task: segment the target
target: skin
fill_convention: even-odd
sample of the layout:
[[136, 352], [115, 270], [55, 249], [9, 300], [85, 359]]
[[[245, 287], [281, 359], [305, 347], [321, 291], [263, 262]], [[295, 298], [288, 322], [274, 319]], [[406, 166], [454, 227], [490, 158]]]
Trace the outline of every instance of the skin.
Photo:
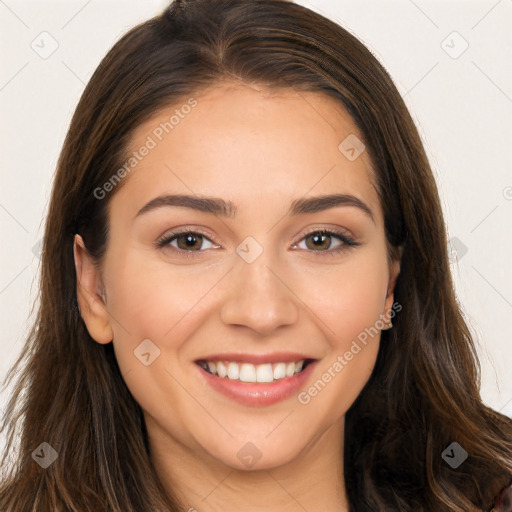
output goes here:
[[[104, 261], [94, 267], [78, 234], [74, 242], [78, 300], [87, 329], [96, 343], [112, 342], [125, 382], [143, 410], [148, 430], [152, 461], [163, 483], [181, 498], [186, 508], [203, 512], [223, 510], [266, 511], [348, 511], [343, 474], [343, 444], [344, 416], [371, 375], [378, 351], [380, 332], [307, 404], [300, 404], [296, 395], [264, 408], [241, 405], [210, 388], [199, 375], [194, 361], [203, 356], [224, 352], [257, 353], [296, 351], [319, 359], [304, 389], [322, 377], [365, 328], [375, 325], [381, 315], [389, 316], [400, 261], [387, 262], [383, 219], [367, 151], [351, 162], [337, 147], [350, 133], [362, 138], [357, 127], [339, 103], [324, 94], [287, 90], [275, 91], [226, 81], [196, 95], [198, 104], [137, 166], [111, 198], [109, 206], [110, 237]], [[237, 216], [228, 218], [183, 207], [162, 207], [136, 217], [138, 211], [149, 201], [164, 193], [212, 196], [234, 202]], [[374, 219], [355, 206], [340, 206], [318, 212], [287, 216], [288, 205], [295, 199], [333, 193], [353, 194], [372, 210]], [[176, 246], [156, 248], [155, 241], [176, 227], [201, 228], [207, 235], [192, 259]], [[332, 253], [342, 242], [334, 237], [317, 249], [308, 235], [312, 229], [338, 228], [351, 236], [361, 245]], [[174, 104], [137, 128], [132, 139], [132, 150], [143, 145], [148, 135], [178, 107]], [[151, 339], [161, 353], [149, 366], [144, 366], [133, 354], [143, 339]], [[251, 235], [264, 250], [254, 262], [248, 263], [235, 252], [238, 245]], [[236, 454], [250, 441], [262, 456], [250, 469]]]

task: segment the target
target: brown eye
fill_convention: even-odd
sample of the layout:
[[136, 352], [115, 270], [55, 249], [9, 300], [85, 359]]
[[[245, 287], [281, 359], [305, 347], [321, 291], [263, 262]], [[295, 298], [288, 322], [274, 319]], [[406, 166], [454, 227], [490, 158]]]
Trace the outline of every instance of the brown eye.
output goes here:
[[301, 239], [299, 243], [295, 244], [293, 248], [303, 249], [317, 255], [334, 256], [338, 255], [342, 252], [355, 247], [362, 245], [345, 234], [337, 231], [326, 230], [319, 229], [321, 230], [312, 231]]
[[[312, 234], [305, 237], [306, 243], [307, 248], [315, 250], [316, 249], [325, 250], [330, 248], [332, 241], [332, 236], [329, 234], [321, 232], [317, 232]], [[309, 240], [312, 243], [308, 243]]]
[[190, 233], [182, 234], [175, 237], [177, 244], [178, 248], [184, 250], [199, 250], [201, 247], [203, 239], [202, 235]]
[[185, 232], [170, 233], [157, 242], [158, 247], [162, 248], [171, 246], [170, 247], [178, 251], [193, 252], [200, 252], [205, 249], [221, 247], [213, 244], [206, 236], [199, 233], [191, 231], [183, 231]]

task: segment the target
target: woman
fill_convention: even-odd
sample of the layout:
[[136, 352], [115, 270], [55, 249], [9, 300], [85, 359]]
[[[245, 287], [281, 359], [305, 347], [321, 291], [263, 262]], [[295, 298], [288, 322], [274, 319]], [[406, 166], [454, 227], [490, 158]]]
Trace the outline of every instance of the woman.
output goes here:
[[[512, 470], [512, 426], [510, 420], [485, 406], [479, 397], [477, 360], [472, 338], [457, 304], [449, 269], [446, 234], [435, 182], [414, 123], [388, 74], [365, 47], [340, 26], [303, 7], [281, 0], [177, 0], [157, 17], [131, 30], [111, 49], [90, 80], [76, 110], [58, 164], [44, 238], [39, 315], [17, 366], [23, 368], [5, 417], [10, 443], [4, 461], [16, 459], [0, 490], [1, 511], [211, 511], [215, 510], [454, 511], [510, 510], [506, 497]], [[15, 452], [15, 434], [19, 433], [20, 453]]]

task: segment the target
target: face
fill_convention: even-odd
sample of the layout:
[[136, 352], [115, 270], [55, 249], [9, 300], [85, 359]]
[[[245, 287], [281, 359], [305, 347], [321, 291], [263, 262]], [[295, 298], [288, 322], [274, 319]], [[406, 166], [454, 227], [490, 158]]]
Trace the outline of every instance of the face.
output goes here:
[[91, 263], [77, 236], [75, 250], [80, 308], [91, 336], [99, 343], [112, 342], [124, 380], [144, 413], [151, 441], [243, 470], [258, 458], [258, 469], [277, 467], [301, 457], [333, 424], [342, 426], [344, 416], [370, 376], [377, 356], [380, 333], [393, 304], [393, 286], [399, 269], [398, 262], [388, 263], [382, 214], [367, 153], [361, 146], [358, 128], [337, 101], [321, 94], [281, 90], [277, 92], [225, 82], [194, 96], [194, 102], [171, 106], [136, 129], [130, 150], [148, 147], [109, 202], [110, 236], [105, 257], [98, 269]]

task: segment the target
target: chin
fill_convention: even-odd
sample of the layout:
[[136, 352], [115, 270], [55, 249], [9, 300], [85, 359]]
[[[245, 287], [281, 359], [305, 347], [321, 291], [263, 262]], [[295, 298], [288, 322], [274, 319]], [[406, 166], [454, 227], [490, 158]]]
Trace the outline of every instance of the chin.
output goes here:
[[289, 447], [287, 450], [281, 443], [277, 447], [274, 443], [262, 440], [260, 443], [257, 439], [253, 442], [245, 440], [243, 441], [234, 440], [229, 446], [219, 447], [214, 451], [209, 451], [210, 456], [218, 461], [234, 470], [241, 471], [250, 471], [269, 470], [284, 466], [293, 462], [299, 455], [304, 447]]

